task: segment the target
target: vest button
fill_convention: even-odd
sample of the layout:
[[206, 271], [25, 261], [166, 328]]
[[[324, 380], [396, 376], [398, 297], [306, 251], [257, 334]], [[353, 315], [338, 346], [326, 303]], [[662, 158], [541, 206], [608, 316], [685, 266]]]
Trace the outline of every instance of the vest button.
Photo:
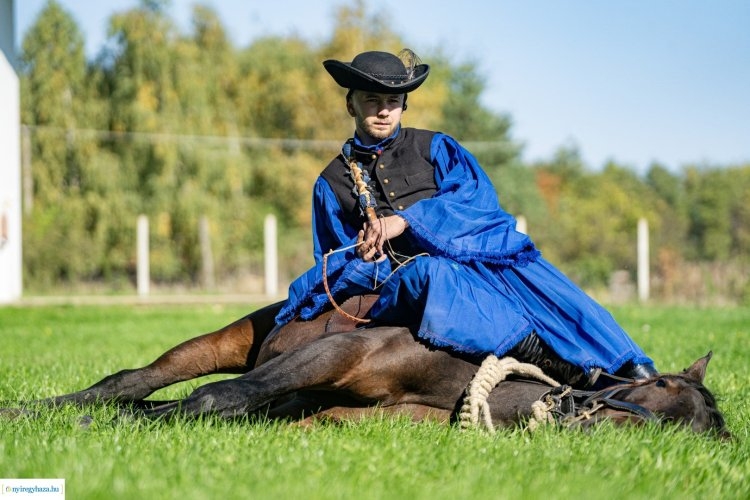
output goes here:
[[381, 163], [379, 166], [380, 169], [384, 169], [385, 167], [385, 165]]
[[388, 180], [387, 178], [383, 180], [384, 185], [385, 184], [388, 184], [389, 182], [389, 178]]
[[404, 210], [404, 206], [402, 205], [398, 205], [397, 209], [400, 210]]
[[376, 154], [372, 154], [371, 159], [373, 159], [373, 160], [377, 158], [377, 155]]
[[395, 192], [389, 192], [389, 196], [392, 198], [395, 197]]

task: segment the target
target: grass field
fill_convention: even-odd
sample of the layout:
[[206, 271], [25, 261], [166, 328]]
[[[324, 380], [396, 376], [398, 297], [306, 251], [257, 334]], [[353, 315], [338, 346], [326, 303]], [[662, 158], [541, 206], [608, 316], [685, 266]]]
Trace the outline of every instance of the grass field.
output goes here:
[[[349, 499], [538, 498], [615, 499], [750, 498], [750, 402], [750, 377], [747, 360], [750, 356], [750, 310], [746, 308], [718, 309], [643, 307], [612, 308], [614, 315], [664, 371], [679, 371], [710, 350], [714, 352], [705, 383], [716, 393], [735, 440], [722, 443], [681, 430], [653, 427], [620, 429], [603, 426], [588, 434], [546, 428], [531, 434], [519, 429], [490, 436], [480, 431], [461, 431], [454, 427], [375, 419], [360, 424], [322, 425], [307, 430], [263, 422], [225, 422], [210, 418], [197, 421], [151, 422], [118, 420], [112, 407], [83, 410], [69, 408], [45, 412], [37, 417], [0, 421], [0, 478], [65, 478], [67, 499], [235, 499], [262, 498]], [[176, 343], [226, 324], [249, 311], [242, 306], [107, 306], [0, 308], [0, 400], [7, 402], [48, 396], [80, 389], [119, 369], [143, 365]], [[160, 391], [154, 397], [171, 398], [187, 395], [199, 382], [188, 382]], [[86, 428], [78, 423], [83, 415], [92, 415], [93, 423]]]

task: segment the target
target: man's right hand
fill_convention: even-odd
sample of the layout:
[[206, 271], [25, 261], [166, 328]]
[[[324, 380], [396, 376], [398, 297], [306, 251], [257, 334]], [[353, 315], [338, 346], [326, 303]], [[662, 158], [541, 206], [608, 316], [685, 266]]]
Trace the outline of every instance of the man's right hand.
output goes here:
[[385, 253], [384, 248], [385, 242], [402, 234], [408, 226], [406, 220], [397, 215], [393, 215], [380, 218], [375, 221], [365, 223], [362, 230], [359, 231], [357, 241], [357, 254], [366, 262], [377, 260], [384, 257]]

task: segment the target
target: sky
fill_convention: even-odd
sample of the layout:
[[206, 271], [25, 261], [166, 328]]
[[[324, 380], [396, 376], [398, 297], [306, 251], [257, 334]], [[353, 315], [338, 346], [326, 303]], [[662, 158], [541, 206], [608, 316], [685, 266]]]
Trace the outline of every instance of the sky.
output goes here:
[[[598, 169], [611, 160], [643, 173], [655, 161], [676, 172], [687, 165], [727, 166], [750, 163], [750, 1], [740, 0], [364, 0], [369, 14], [382, 13], [392, 29], [418, 54], [440, 50], [455, 64], [474, 60], [487, 83], [482, 103], [492, 110], [510, 115], [512, 122], [511, 136], [524, 145], [523, 158], [527, 161], [550, 159], [560, 147], [576, 147], [588, 168]], [[331, 36], [337, 9], [353, 0], [172, 0], [168, 12], [184, 30], [188, 29], [192, 5], [199, 3], [214, 8], [236, 47], [246, 47], [257, 37], [272, 35], [297, 35], [311, 43], [321, 43]], [[57, 0], [77, 21], [85, 37], [87, 54], [92, 59], [104, 45], [108, 19], [113, 13], [138, 6], [139, 0]], [[15, 0], [17, 47], [47, 0]]]

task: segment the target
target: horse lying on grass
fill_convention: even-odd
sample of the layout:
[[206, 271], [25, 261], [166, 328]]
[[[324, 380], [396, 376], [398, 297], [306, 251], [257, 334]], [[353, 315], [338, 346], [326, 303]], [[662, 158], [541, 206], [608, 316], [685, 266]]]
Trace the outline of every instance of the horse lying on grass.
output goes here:
[[[214, 414], [228, 418], [258, 414], [308, 423], [316, 419], [356, 419], [378, 412], [407, 415], [417, 421], [428, 418], [449, 422], [460, 419], [460, 407], [479, 368], [478, 361], [422, 344], [407, 327], [380, 326], [355, 329], [336, 310], [324, 314], [312, 321], [296, 321], [275, 330], [272, 321], [281, 304], [275, 304], [259, 310], [215, 332], [194, 338], [172, 349], [144, 368], [120, 371], [81, 391], [36, 402], [44, 405], [116, 403], [147, 419]], [[620, 383], [600, 391], [585, 392], [566, 386], [557, 387], [513, 376], [493, 384], [482, 405], [488, 410], [484, 417], [490, 428], [514, 425], [528, 421], [543, 401], [547, 419], [555, 415], [565, 423], [587, 427], [605, 419], [616, 424], [655, 421], [680, 423], [699, 433], [710, 432], [722, 437], [729, 436], [713, 395], [702, 385], [711, 352], [679, 374], [663, 374], [645, 380]], [[145, 398], [167, 385], [214, 373], [244, 373], [237, 378], [210, 383], [195, 389], [186, 399], [175, 401], [152, 401]], [[350, 314], [361, 314], [371, 303], [365, 298], [356, 298], [344, 304]]]

